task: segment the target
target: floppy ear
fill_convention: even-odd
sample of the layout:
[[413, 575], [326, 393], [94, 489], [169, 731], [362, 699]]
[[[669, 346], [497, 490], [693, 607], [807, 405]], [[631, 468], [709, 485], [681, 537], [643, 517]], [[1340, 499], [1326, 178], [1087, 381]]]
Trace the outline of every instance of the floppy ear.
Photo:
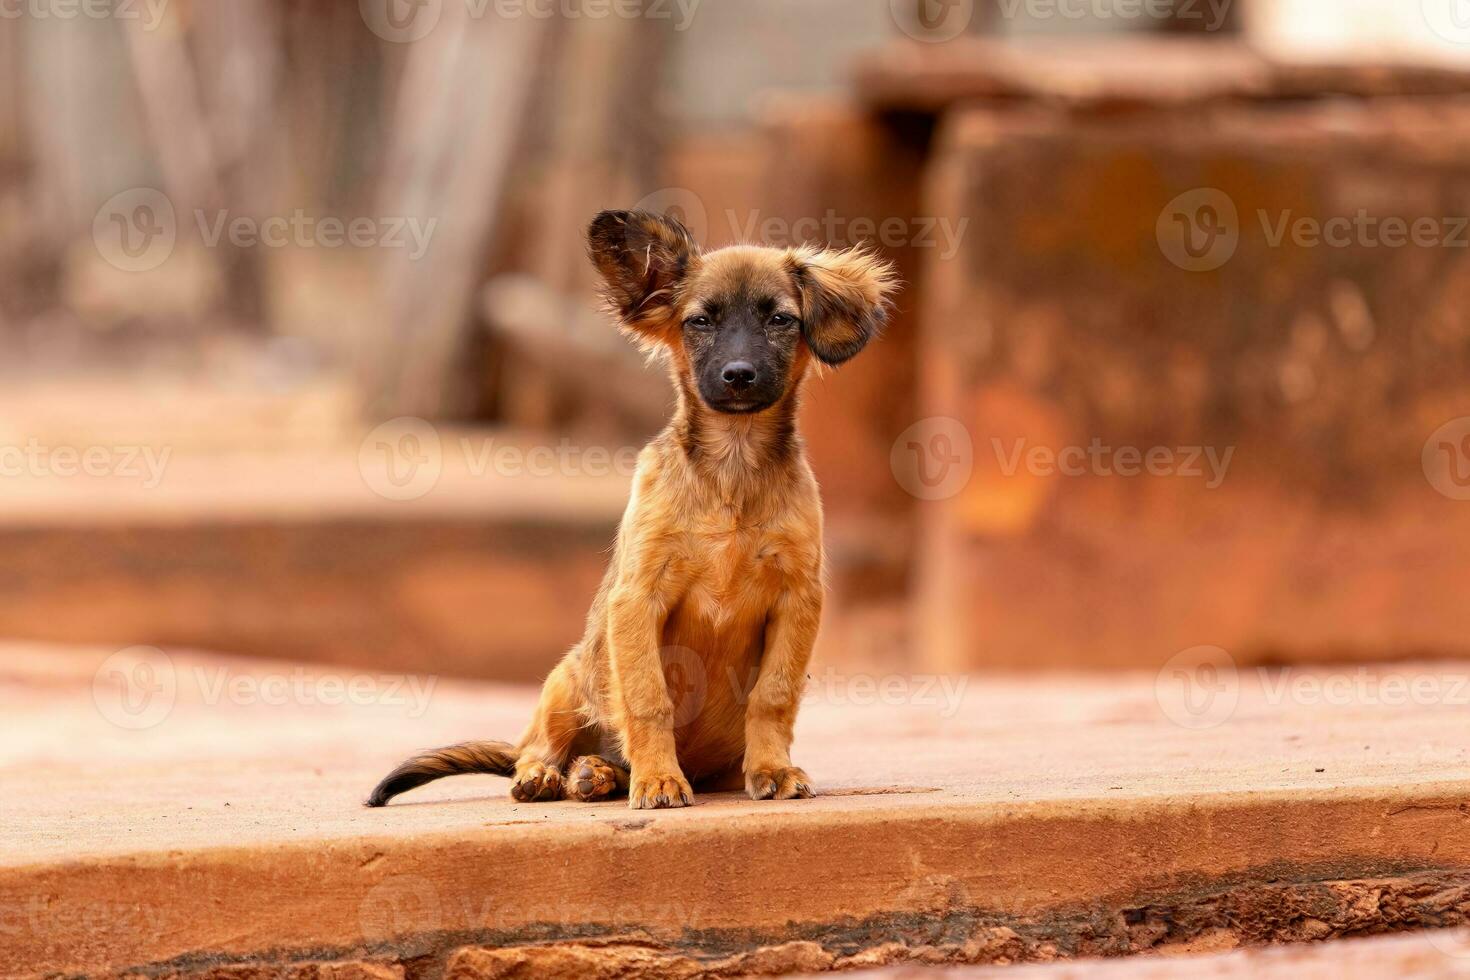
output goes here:
[[699, 248], [689, 231], [676, 219], [639, 210], [599, 212], [587, 231], [589, 254], [604, 283], [603, 294], [609, 306], [620, 318], [625, 329], [653, 340], [672, 314], [675, 290], [699, 256]]
[[861, 248], [838, 251], [804, 246], [790, 251], [789, 262], [801, 297], [803, 334], [808, 345], [818, 359], [829, 365], [838, 365], [855, 356], [881, 329], [887, 319], [892, 296], [900, 284], [890, 263]]

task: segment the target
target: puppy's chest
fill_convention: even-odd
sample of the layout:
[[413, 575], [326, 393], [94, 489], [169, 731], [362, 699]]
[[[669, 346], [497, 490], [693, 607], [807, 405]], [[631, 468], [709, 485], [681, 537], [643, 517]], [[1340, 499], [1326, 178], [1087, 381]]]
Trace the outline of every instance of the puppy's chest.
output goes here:
[[786, 586], [796, 560], [792, 543], [782, 529], [706, 526], [692, 530], [687, 542], [688, 578], [684, 601], [686, 607], [711, 624], [718, 625], [751, 616], [764, 617]]

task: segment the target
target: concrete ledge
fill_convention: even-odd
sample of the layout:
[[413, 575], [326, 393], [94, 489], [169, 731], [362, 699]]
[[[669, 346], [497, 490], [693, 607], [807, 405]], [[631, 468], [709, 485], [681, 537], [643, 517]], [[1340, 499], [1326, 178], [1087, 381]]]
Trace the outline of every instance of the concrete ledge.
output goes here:
[[[593, 955], [635, 977], [790, 972], [914, 961], [988, 963], [1307, 940], [1460, 922], [1470, 903], [1470, 839], [1464, 832], [1470, 777], [1460, 706], [1452, 700], [1398, 707], [1365, 698], [1332, 707], [1241, 675], [1233, 713], [1198, 732], [1172, 724], [1159, 706], [1155, 677], [951, 680], [948, 701], [920, 678], [842, 677], [814, 669], [814, 698], [803, 713], [797, 753], [825, 793], [816, 800], [758, 804], [733, 794], [706, 795], [689, 811], [631, 812], [620, 803], [520, 805], [506, 798], [504, 780], [469, 776], [429, 786], [378, 812], [358, 806], [374, 778], [406, 751], [459, 738], [513, 736], [529, 710], [531, 691], [443, 681], [418, 700], [388, 693], [390, 678], [171, 652], [148, 679], [172, 692], [166, 712], [137, 697], [137, 664], [87, 652], [6, 648], [0, 710], [13, 719], [0, 746], [7, 801], [0, 857], [0, 959], [15, 976], [68, 973], [202, 976], [249, 967], [253, 975], [396, 975], [504, 976], [529, 968], [527, 957]], [[323, 704], [323, 675], [358, 693], [351, 704]], [[1423, 667], [1448, 692], [1463, 665]], [[136, 712], [123, 717], [114, 699], [126, 692]]]
[[[51, 474], [5, 480], [0, 497], [0, 636], [64, 643], [138, 643], [205, 647], [234, 653], [523, 681], [536, 681], [580, 635], [585, 611], [603, 574], [607, 550], [626, 499], [628, 477], [608, 465], [590, 472], [546, 472], [548, 447], [506, 432], [445, 430], [431, 433], [439, 448], [423, 450], [438, 479], [422, 486], [390, 483], [379, 455], [342, 448], [253, 454], [187, 454], [153, 446], [154, 474], [141, 464], [97, 477]], [[499, 451], [527, 469], [496, 470]], [[383, 440], [400, 437], [390, 426]]]

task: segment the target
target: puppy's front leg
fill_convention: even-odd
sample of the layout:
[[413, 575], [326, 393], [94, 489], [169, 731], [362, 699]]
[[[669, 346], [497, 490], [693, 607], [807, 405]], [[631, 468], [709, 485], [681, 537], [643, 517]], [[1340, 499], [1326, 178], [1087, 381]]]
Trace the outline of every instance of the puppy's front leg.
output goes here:
[[630, 764], [629, 807], [639, 809], [689, 806], [693, 803], [693, 792], [678, 763], [673, 727], [674, 709], [667, 690], [658, 645], [662, 626], [658, 600], [646, 590], [633, 586], [619, 586], [611, 596], [609, 611], [610, 658], [615, 685], [624, 755]]
[[804, 685], [806, 669], [818, 631], [822, 605], [819, 569], [795, 582], [778, 599], [767, 626], [766, 644], [757, 680], [750, 693], [746, 713], [746, 742], [744, 766], [746, 789], [752, 800], [806, 798], [815, 795], [806, 772], [791, 765], [790, 752], [793, 729]]

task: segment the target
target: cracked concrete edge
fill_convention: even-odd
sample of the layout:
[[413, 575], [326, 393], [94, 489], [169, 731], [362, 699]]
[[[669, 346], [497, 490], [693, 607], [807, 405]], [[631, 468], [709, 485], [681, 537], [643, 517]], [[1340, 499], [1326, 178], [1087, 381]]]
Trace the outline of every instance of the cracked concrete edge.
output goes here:
[[1226, 928], [1248, 944], [1458, 923], [1464, 915], [1470, 863], [1464, 785], [1385, 792], [1349, 791], [1015, 805], [933, 805], [806, 816], [792, 810], [758, 821], [651, 820], [570, 828], [489, 827], [472, 834], [324, 841], [303, 845], [166, 853], [0, 870], [0, 961], [17, 976], [65, 972], [194, 976], [218, 969], [304, 969], [311, 963], [454, 964], [465, 947], [566, 950], [629, 935], [655, 960], [687, 959], [707, 972], [631, 975], [710, 976], [708, 962], [804, 942], [817, 945], [835, 968], [874, 950], [936, 950], [944, 963], [1125, 953]]
[[[1198, 896], [1160, 896], [1148, 906], [1000, 925], [976, 909], [954, 909], [932, 917], [917, 915], [845, 926], [793, 927], [796, 940], [757, 936], [723, 937], [715, 946], [745, 946], [738, 953], [712, 954], [696, 940], [669, 945], [631, 934], [517, 945], [471, 944], [449, 943], [445, 952], [329, 962], [253, 961], [178, 962], [118, 973], [115, 977], [205, 980], [248, 977], [252, 980], [382, 980], [401, 977], [481, 980], [514, 976], [616, 978], [620, 980], [711, 980], [736, 977], [792, 975], [886, 967], [986, 965], [1055, 962], [1081, 957], [1125, 957], [1140, 953], [1184, 953], [1272, 943], [1300, 943], [1465, 922], [1470, 905], [1470, 873], [1448, 876], [1425, 875], [1394, 879], [1276, 883], [1241, 887]], [[1470, 971], [1470, 949], [1448, 932], [1414, 953], [1431, 952]], [[1181, 965], [1172, 975], [1189, 975]]]

